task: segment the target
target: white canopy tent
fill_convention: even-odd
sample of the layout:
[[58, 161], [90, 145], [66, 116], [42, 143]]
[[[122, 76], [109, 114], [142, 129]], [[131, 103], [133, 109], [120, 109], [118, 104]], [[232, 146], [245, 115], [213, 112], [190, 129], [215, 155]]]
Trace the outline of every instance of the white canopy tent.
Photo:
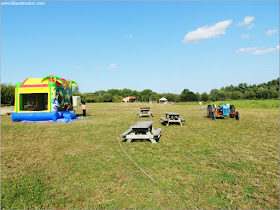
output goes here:
[[164, 98], [159, 99], [159, 103], [162, 104], [166, 104], [167, 103], [167, 99], [163, 97]]

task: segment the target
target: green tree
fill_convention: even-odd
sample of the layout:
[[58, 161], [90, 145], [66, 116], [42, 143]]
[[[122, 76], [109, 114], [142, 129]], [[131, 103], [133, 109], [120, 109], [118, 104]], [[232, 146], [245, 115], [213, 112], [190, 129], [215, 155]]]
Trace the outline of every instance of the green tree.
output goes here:
[[121, 96], [122, 95], [122, 91], [117, 89], [110, 89], [105, 93], [110, 94], [114, 96], [118, 95]]
[[232, 98], [233, 100], [237, 100], [241, 98], [241, 93], [238, 91], [234, 91], [232, 94]]
[[111, 94], [107, 94], [107, 93], [102, 96], [102, 101], [105, 102], [112, 102], [113, 100], [113, 96]]
[[219, 95], [219, 90], [217, 89], [212, 89], [209, 95], [210, 100], [212, 101], [216, 101], [220, 100]]
[[113, 102], [121, 102], [123, 97], [118, 95], [114, 95], [113, 98]]
[[208, 94], [205, 92], [201, 94], [201, 99], [204, 103], [205, 102], [209, 100]]
[[14, 86], [10, 84], [1, 84], [1, 104], [12, 105], [14, 105], [15, 91], [15, 86]]
[[129, 89], [126, 88], [122, 90], [122, 97], [127, 97], [132, 95], [133, 91]]
[[184, 89], [181, 94], [180, 96], [180, 100], [184, 102], [187, 101], [198, 101], [198, 98], [196, 94], [192, 92], [187, 89]]

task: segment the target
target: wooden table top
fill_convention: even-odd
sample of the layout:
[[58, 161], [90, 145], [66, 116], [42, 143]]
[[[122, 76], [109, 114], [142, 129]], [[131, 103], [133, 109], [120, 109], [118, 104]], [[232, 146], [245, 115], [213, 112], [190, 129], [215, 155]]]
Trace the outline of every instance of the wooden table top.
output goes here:
[[133, 129], [146, 128], [146, 129], [152, 126], [153, 122], [154, 121], [139, 121], [130, 127]]
[[165, 112], [166, 116], [167, 115], [179, 116], [180, 114], [179, 113], [171, 112]]

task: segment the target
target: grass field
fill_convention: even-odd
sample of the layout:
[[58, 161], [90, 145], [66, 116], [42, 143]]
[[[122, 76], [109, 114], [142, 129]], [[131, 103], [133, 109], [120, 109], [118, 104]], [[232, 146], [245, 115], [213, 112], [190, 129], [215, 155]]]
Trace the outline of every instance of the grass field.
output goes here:
[[[229, 118], [212, 120], [205, 117], [206, 111], [202, 111], [200, 106], [184, 104], [169, 105], [149, 104], [129, 104], [110, 103], [106, 104], [87, 104], [89, 118], [66, 124], [55, 123], [29, 124], [17, 122], [11, 122], [11, 116], [1, 116], [1, 209], [31, 208], [80, 209], [91, 208], [114, 209], [185, 209], [189, 208], [212, 209], [279, 209], [279, 108], [237, 108], [241, 115], [240, 121]], [[157, 145], [149, 142], [133, 142], [129, 144], [122, 142], [124, 148], [134, 161], [159, 183], [154, 183], [133, 164], [122, 151], [116, 137], [128, 129], [131, 125], [140, 120], [151, 120], [151, 118], [137, 118], [138, 107], [149, 106], [154, 113], [154, 128], [163, 128], [162, 135]], [[186, 121], [183, 127], [175, 125], [166, 127], [161, 124], [159, 118], [163, 116], [166, 111], [179, 112]], [[82, 113], [79, 106], [78, 113]]]
[[[222, 104], [227, 104], [227, 103], [235, 105], [236, 108], [279, 108], [279, 99], [268, 99], [266, 100], [241, 100], [223, 101], [212, 101], [204, 102], [204, 106], [215, 104], [218, 106]], [[178, 105], [196, 105], [199, 103], [197, 102], [179, 102]]]

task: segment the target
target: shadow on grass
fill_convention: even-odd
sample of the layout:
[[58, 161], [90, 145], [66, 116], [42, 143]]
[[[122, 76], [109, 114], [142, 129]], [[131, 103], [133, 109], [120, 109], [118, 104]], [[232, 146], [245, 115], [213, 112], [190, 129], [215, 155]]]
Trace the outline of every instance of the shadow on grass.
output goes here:
[[85, 116], [82, 115], [84, 114], [76, 114], [76, 117], [89, 117], [93, 115], [88, 114]]
[[[167, 123], [165, 122], [161, 122], [161, 126], [162, 125], [167, 127], [172, 126], [180, 126], [180, 123], [176, 122], [173, 122], [171, 123], [167, 126]], [[182, 125], [184, 126], [183, 122]]]
[[[147, 139], [134, 139], [129, 143], [140, 142], [147, 142], [151, 143], [151, 141]], [[156, 139], [158, 138], [154, 139], [157, 143], [161, 140], [160, 139]], [[127, 139], [125, 139], [121, 142], [126, 142], [127, 144]]]

